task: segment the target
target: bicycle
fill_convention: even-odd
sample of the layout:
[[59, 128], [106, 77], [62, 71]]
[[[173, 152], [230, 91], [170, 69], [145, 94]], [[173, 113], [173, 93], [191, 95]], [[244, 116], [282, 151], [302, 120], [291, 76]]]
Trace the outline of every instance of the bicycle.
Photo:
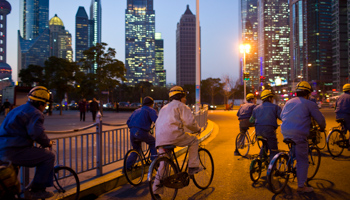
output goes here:
[[[64, 197], [68, 194], [75, 193], [71, 199], [79, 200], [80, 190], [80, 182], [76, 172], [71, 168], [67, 166], [58, 165], [54, 167], [54, 183], [53, 188], [46, 188], [50, 190], [55, 194], [52, 198], [56, 199], [60, 199]], [[24, 199], [28, 199], [26, 194], [28, 190], [29, 191], [31, 183], [27, 186], [21, 191], [19, 190], [15, 190], [7, 188], [6, 184], [0, 179], [0, 186], [2, 186], [5, 197], [4, 199], [22, 199], [21, 196], [25, 195]], [[2, 162], [8, 167], [13, 168], [12, 173], [14, 169], [16, 179], [18, 176], [20, 166], [15, 166], [10, 163], [12, 162]], [[52, 147], [48, 148], [52, 151]]]
[[[286, 186], [288, 182], [290, 175], [293, 175], [293, 181], [295, 178], [297, 172], [295, 160], [296, 162], [295, 147], [296, 143], [291, 139], [284, 139], [283, 141], [288, 145], [289, 151], [288, 153], [284, 152], [281, 152], [274, 156], [268, 167], [267, 174], [267, 179], [270, 190], [276, 194], [280, 193]], [[311, 142], [309, 142], [308, 154], [309, 160], [309, 165], [307, 179], [308, 181], [313, 179], [318, 171], [320, 166], [321, 158], [321, 154], [319, 149]]]
[[250, 144], [253, 146], [255, 143], [256, 142], [258, 143], [258, 147], [261, 148], [261, 145], [257, 141], [256, 137], [256, 133], [255, 130], [251, 133], [253, 134], [249, 134], [249, 132], [247, 129], [246, 133], [239, 133], [236, 138], [236, 145], [238, 152], [241, 156], [245, 157], [247, 156], [250, 149]]
[[312, 124], [311, 126], [310, 133], [309, 137], [311, 137], [312, 142], [321, 150], [325, 148], [327, 143], [327, 139], [325, 131], [320, 131], [320, 128], [316, 121], [312, 118], [311, 120]]
[[329, 152], [333, 157], [337, 157], [341, 155], [344, 149], [345, 148], [349, 147], [349, 141], [350, 140], [346, 139], [346, 134], [345, 123], [344, 119], [336, 119], [336, 123], [337, 122], [341, 124], [337, 127], [332, 128], [329, 133], [327, 139], [327, 147]]
[[203, 147], [199, 146], [198, 153], [199, 154], [200, 166], [203, 170], [193, 175], [188, 175], [188, 158], [187, 160], [188, 153], [188, 148], [181, 168], [180, 166], [174, 150], [176, 146], [172, 145], [167, 145], [162, 147], [166, 150], [166, 153], [159, 155], [152, 163], [149, 169], [148, 175], [149, 187], [151, 195], [153, 199], [157, 199], [157, 198], [153, 191], [153, 185], [155, 184], [163, 188], [163, 193], [157, 195], [160, 195], [162, 200], [167, 199], [175, 199], [178, 189], [185, 187], [189, 185], [190, 179], [192, 179], [195, 185], [200, 189], [204, 189], [208, 188], [211, 183], [213, 179], [214, 173], [214, 166], [213, 159], [209, 151]]
[[262, 155], [259, 154], [259, 156], [257, 158], [253, 159], [250, 165], [250, 177], [251, 179], [254, 183], [258, 181], [261, 175], [262, 170], [266, 168], [269, 164], [270, 161], [268, 153], [267, 144], [267, 139], [262, 136], [257, 136], [258, 143], [260, 141], [262, 144], [261, 149]]

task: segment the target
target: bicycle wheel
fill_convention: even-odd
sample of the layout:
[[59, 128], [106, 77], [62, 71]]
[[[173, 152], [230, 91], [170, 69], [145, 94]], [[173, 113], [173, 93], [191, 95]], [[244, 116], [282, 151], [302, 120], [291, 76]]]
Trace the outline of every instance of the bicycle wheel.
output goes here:
[[246, 157], [248, 154], [250, 147], [250, 142], [246, 134], [240, 133], [239, 133], [236, 138], [236, 147], [238, 151], [241, 156]]
[[[131, 185], [136, 186], [140, 184], [141, 184], [142, 181], [145, 173], [145, 167], [140, 154], [137, 150], [133, 149], [130, 149], [126, 154], [124, 161], [123, 171], [125, 175], [127, 180]], [[128, 167], [127, 163], [128, 161], [130, 162]]]
[[311, 180], [315, 176], [318, 171], [320, 165], [321, 159], [321, 154], [319, 149], [315, 147], [310, 147], [309, 150], [309, 156], [308, 154], [309, 162], [309, 166], [308, 171], [307, 180]]
[[196, 174], [194, 174], [193, 179], [194, 184], [200, 189], [204, 189], [208, 188], [211, 183], [213, 179], [214, 173], [214, 164], [213, 159], [209, 151], [206, 149], [201, 148], [201, 149], [198, 150], [199, 158], [200, 162], [200, 166], [198, 166], [203, 168], [204, 169]]
[[267, 180], [270, 188], [272, 192], [276, 194], [280, 193], [285, 187], [287, 185], [289, 177], [288, 168], [287, 164], [289, 156], [286, 154], [281, 154], [276, 157], [276, 158], [272, 160], [268, 168], [267, 175]]
[[327, 139], [326, 134], [327, 133], [323, 132], [318, 131], [317, 135], [317, 139], [318, 143], [315, 145], [321, 150], [325, 148], [327, 143], [326, 140]]
[[345, 146], [345, 139], [343, 134], [338, 130], [333, 130], [329, 135], [327, 139], [327, 147], [329, 152], [333, 157], [337, 157], [341, 155]]
[[258, 181], [261, 175], [262, 169], [262, 164], [261, 160], [256, 158], [257, 159], [252, 160], [250, 167], [250, 177], [251, 179], [254, 183]]
[[176, 197], [178, 189], [176, 188], [171, 188], [164, 186], [166, 185], [170, 185], [171, 183], [175, 183], [175, 184], [180, 181], [176, 180], [176, 179], [178, 172], [178, 170], [174, 163], [168, 158], [166, 157], [159, 157], [153, 161], [149, 169], [148, 176], [150, 194], [153, 199], [159, 199], [154, 195], [157, 194], [160, 196], [162, 200], [172, 200]]
[[55, 199], [61, 199], [64, 197], [70, 196], [74, 197], [69, 199], [72, 199], [79, 200], [80, 186], [80, 184], [79, 179], [75, 171], [69, 167], [63, 166], [58, 166], [54, 168], [54, 184], [53, 191], [55, 195]]

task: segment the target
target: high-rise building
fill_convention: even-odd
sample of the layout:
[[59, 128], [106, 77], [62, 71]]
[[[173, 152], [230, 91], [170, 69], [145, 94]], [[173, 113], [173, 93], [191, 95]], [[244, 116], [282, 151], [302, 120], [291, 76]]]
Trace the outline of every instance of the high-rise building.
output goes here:
[[[257, 0], [241, 0], [241, 37], [242, 43], [248, 43], [251, 47], [250, 53], [246, 54], [246, 64], [245, 66], [246, 70], [249, 74], [250, 80], [246, 82], [248, 86], [253, 86], [252, 88], [258, 90], [260, 83], [260, 76], [263, 74], [260, 74], [260, 66], [258, 56], [258, 15]], [[243, 80], [243, 63], [241, 60], [240, 71], [240, 75], [241, 83]]]
[[290, 82], [290, 73], [289, 59], [290, 61], [289, 46], [290, 39], [289, 36], [290, 31], [289, 22], [289, 0], [258, 0], [258, 40], [259, 42], [258, 53], [260, 64], [261, 74], [266, 77], [266, 81], [273, 87], [275, 86], [286, 85]]
[[196, 17], [189, 8], [188, 4], [185, 13], [181, 16], [180, 21], [177, 25], [176, 36], [176, 84], [182, 86], [187, 85], [195, 85], [196, 77]]
[[134, 85], [140, 82], [146, 81], [153, 84], [157, 83], [157, 79], [155, 65], [155, 12], [153, 8], [153, 0], [127, 0], [127, 8], [125, 12], [125, 66], [127, 70], [125, 77], [127, 80], [126, 84], [130, 85]]
[[20, 0], [20, 29], [18, 32], [18, 73], [22, 68], [26, 68], [29, 64], [44, 66], [44, 63], [50, 54], [50, 38], [48, 22], [49, 22], [49, 0]]
[[60, 58], [66, 59], [71, 62], [73, 61], [73, 56], [72, 58], [73, 53], [72, 46], [72, 38], [70, 33], [66, 30], [62, 21], [56, 14], [53, 18], [51, 18], [49, 22], [50, 36], [50, 56], [54, 56]]
[[89, 27], [88, 29], [89, 23], [88, 16], [86, 12], [84, 7], [80, 6], [76, 14], [76, 18], [75, 20], [76, 24], [75, 31], [76, 34], [75, 39], [75, 61], [77, 62], [84, 57], [83, 52], [83, 51], [88, 49], [89, 48], [88, 43], [89, 31]]
[[166, 85], [166, 71], [164, 68], [164, 42], [161, 36], [161, 33], [155, 33], [155, 64], [157, 80], [156, 85], [163, 87], [167, 86]]
[[333, 0], [332, 11], [333, 11], [332, 16], [332, 26], [333, 30], [332, 34], [333, 36], [332, 40], [333, 62], [333, 87], [338, 91], [342, 91], [342, 87], [345, 83], [349, 83], [349, 72], [350, 74], [349, 67], [349, 38], [349, 29], [348, 31], [350, 17], [348, 18], [349, 14], [348, 5], [350, 2], [347, 0]]
[[101, 39], [102, 35], [101, 31], [102, 29], [102, 15], [101, 0], [93, 0], [91, 1], [90, 12], [90, 20], [94, 21], [93, 22], [93, 33], [92, 38], [93, 36], [93, 41], [92, 43], [94, 47], [97, 43], [101, 43]]

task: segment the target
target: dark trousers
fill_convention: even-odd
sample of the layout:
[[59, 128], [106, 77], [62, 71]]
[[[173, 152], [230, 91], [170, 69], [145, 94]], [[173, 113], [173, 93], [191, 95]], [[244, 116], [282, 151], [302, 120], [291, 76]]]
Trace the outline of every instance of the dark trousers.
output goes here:
[[92, 117], [94, 122], [96, 119], [96, 117], [97, 111], [90, 111], [92, 112]]
[[[270, 152], [270, 160], [278, 153], [278, 149], [276, 133], [276, 128], [272, 126], [256, 126], [255, 128], [257, 137], [258, 136], [262, 136], [267, 139], [267, 147]], [[262, 152], [260, 152], [260, 156], [262, 156]]]
[[83, 121], [81, 120], [85, 121], [85, 112], [80, 112], [80, 121]]

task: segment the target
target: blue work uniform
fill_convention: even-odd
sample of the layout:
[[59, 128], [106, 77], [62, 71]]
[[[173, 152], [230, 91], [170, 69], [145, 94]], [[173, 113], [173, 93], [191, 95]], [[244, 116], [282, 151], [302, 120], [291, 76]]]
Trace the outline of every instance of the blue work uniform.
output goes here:
[[307, 179], [308, 168], [309, 164], [308, 157], [308, 143], [307, 138], [309, 134], [311, 122], [311, 117], [313, 117], [320, 127], [322, 129], [324, 129], [326, 125], [325, 119], [324, 117], [315, 103], [302, 97], [295, 97], [287, 102], [284, 107], [281, 114], [282, 123], [281, 127], [281, 131], [285, 139], [288, 138], [293, 140], [296, 144], [295, 149], [295, 153], [297, 162], [296, 166], [298, 170], [297, 171], [298, 187], [303, 187]]
[[277, 127], [278, 129], [277, 119], [280, 119], [281, 109], [279, 106], [272, 103], [268, 101], [265, 101], [265, 102], [254, 109], [252, 115], [252, 119], [254, 119], [255, 123], [255, 128], [257, 137], [258, 136], [262, 136], [267, 139], [267, 148], [269, 149], [270, 153], [270, 158], [272, 159], [275, 154], [276, 154], [278, 150], [276, 132]]
[[336, 102], [335, 107], [336, 118], [339, 119], [343, 118], [345, 121], [345, 129], [348, 131], [350, 131], [350, 92], [345, 92], [344, 94], [340, 95]]
[[[134, 111], [127, 121], [127, 124], [130, 130], [130, 137], [131, 143], [134, 149], [139, 150], [141, 149], [141, 142], [138, 141], [143, 141], [149, 145], [152, 159], [153, 160], [157, 154], [157, 151], [155, 147], [155, 138], [150, 133], [149, 134], [152, 123], [156, 121], [158, 117], [158, 115], [156, 111], [152, 108], [148, 106], [145, 105], [140, 108]], [[136, 157], [137, 156], [132, 154], [128, 160], [127, 163], [127, 168], [130, 168], [129, 167], [136, 158]]]
[[15, 165], [29, 167], [36, 167], [35, 174], [32, 184], [32, 188], [39, 189], [44, 189], [53, 185], [53, 171], [55, 159], [55, 154], [48, 150], [43, 148], [33, 147], [34, 141], [44, 147], [50, 146], [50, 140], [44, 132], [44, 117], [43, 113], [29, 102], [12, 110], [7, 116], [1, 125], [0, 130], [0, 159], [3, 161], [10, 161]]
[[242, 105], [239, 109], [237, 113], [237, 116], [239, 121], [240, 131], [241, 133], [245, 133], [249, 128], [250, 127], [254, 125], [249, 122], [249, 118], [251, 117], [253, 110], [256, 106], [252, 101], [248, 101], [247, 103]]

